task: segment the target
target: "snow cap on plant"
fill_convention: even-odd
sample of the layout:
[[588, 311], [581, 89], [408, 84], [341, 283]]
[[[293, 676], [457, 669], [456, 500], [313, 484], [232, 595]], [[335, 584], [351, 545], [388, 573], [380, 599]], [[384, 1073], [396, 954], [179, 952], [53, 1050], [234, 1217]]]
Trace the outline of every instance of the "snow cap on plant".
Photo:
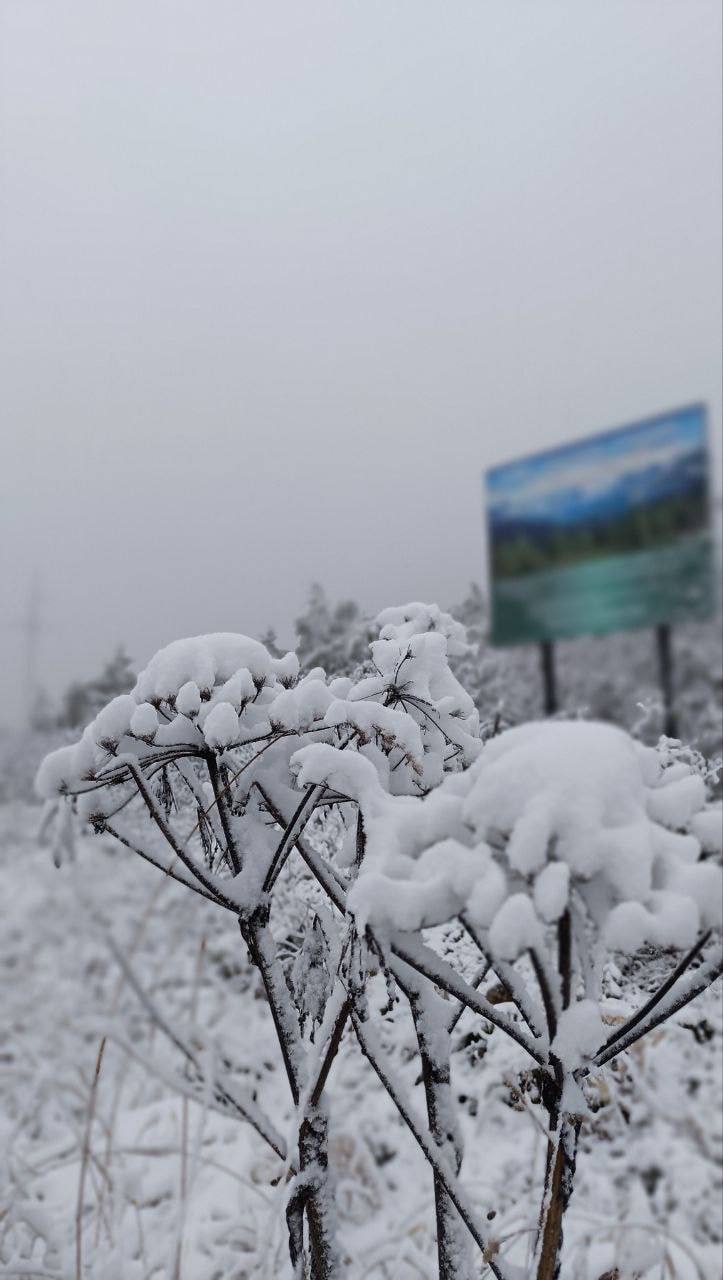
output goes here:
[[294, 654], [275, 659], [260, 642], [241, 635], [221, 633], [178, 640], [158, 652], [140, 674], [131, 693], [113, 699], [85, 729], [78, 743], [54, 751], [43, 762], [36, 778], [36, 788], [44, 798], [95, 788], [115, 758], [129, 753], [141, 763], [166, 754], [198, 754], [207, 749], [220, 753], [269, 731], [274, 704], [298, 678], [298, 664]]
[[389, 607], [377, 615], [376, 623], [380, 630], [380, 638], [401, 641], [423, 633], [437, 632], [443, 635], [447, 641], [447, 653], [453, 657], [461, 656], [467, 653], [470, 647], [467, 641], [466, 627], [450, 614], [440, 609], [439, 605], [414, 602], [403, 606]]
[[465, 651], [465, 629], [436, 605], [414, 604], [385, 610], [377, 617], [381, 635], [370, 646], [373, 671], [351, 686], [346, 695], [350, 725], [363, 730], [357, 718], [368, 713], [353, 712], [352, 703], [375, 704], [404, 715], [406, 724], [411, 720], [416, 727], [407, 739], [407, 758], [392, 760], [387, 788], [395, 794], [421, 795], [437, 786], [446, 772], [467, 766], [480, 752], [479, 716], [472, 700], [459, 683], [449, 665], [449, 654]]
[[370, 758], [389, 789], [420, 794], [437, 783], [446, 769], [471, 760], [480, 748], [476, 709], [451, 673], [447, 661], [447, 640], [462, 644], [459, 625], [433, 605], [416, 605], [389, 611], [381, 639], [371, 647], [378, 675], [354, 684], [345, 676], [329, 682], [318, 667], [300, 678], [298, 661], [292, 652], [275, 658], [259, 640], [227, 632], [178, 640], [156, 653], [139, 675], [132, 692], [114, 699], [98, 713], [76, 744], [58, 750], [46, 758], [37, 774], [36, 789], [45, 798], [88, 792], [82, 806], [84, 815], [98, 820], [116, 807], [123, 794], [109, 789], [133, 785], [120, 761], [129, 755], [147, 770], [174, 761], [189, 782], [188, 762], [209, 752], [231, 765], [242, 763], [255, 743], [275, 748], [259, 765], [246, 770], [236, 798], [260, 774], [274, 768], [285, 786], [289, 783], [288, 758], [305, 734], [313, 734], [312, 742], [349, 746]]
[[407, 929], [433, 925], [464, 911], [489, 933], [492, 952], [509, 961], [539, 943], [546, 925], [556, 922], [572, 901], [609, 947], [632, 952], [644, 944], [690, 947], [701, 928], [721, 928], [721, 867], [701, 858], [701, 842], [692, 830], [706, 812], [705, 784], [687, 766], [662, 767], [655, 751], [641, 746], [622, 730], [603, 724], [575, 721], [534, 723], [511, 730], [488, 742], [469, 771], [448, 777], [429, 797], [391, 797], [359, 759], [336, 759], [328, 749], [307, 746], [293, 760], [304, 785], [324, 778], [331, 787], [339, 785], [359, 802], [368, 836], [363, 870], [348, 899], [361, 923]]

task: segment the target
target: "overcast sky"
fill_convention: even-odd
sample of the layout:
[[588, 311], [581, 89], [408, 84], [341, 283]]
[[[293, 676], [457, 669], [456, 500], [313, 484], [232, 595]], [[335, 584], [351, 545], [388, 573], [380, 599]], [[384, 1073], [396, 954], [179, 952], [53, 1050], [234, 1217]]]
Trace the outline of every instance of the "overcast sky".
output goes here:
[[721, 260], [720, 0], [571, 1], [313, 0], [0, 0], [2, 330], [0, 503], [3, 718], [19, 718], [23, 706], [22, 618], [35, 572], [42, 597], [41, 679], [50, 691], [100, 664], [123, 639], [137, 663], [175, 636], [225, 628], [257, 634], [271, 622], [287, 644], [312, 578], [335, 595], [355, 595], [369, 611], [417, 597], [450, 604], [484, 573], [480, 475], [487, 466], [696, 399], [709, 401], [717, 451], [720, 437]]

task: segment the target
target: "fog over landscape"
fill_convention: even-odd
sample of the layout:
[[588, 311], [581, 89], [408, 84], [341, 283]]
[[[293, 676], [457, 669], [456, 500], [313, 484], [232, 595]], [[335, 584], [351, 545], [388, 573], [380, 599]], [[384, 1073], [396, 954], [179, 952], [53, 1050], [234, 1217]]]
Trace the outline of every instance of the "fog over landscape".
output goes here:
[[620, 4], [426, 5], [74, 3], [4, 0], [0, 41], [3, 463], [0, 473], [3, 719], [17, 722], [24, 710], [23, 624], [34, 580], [40, 614], [39, 680], [54, 695], [124, 641], [137, 665], [173, 636], [223, 628], [258, 634], [272, 623], [287, 645], [312, 578], [373, 612], [395, 600], [423, 598], [449, 605], [485, 574], [481, 473], [488, 466], [697, 399], [710, 402], [713, 446], [720, 457], [720, 6]]
[[723, 1209], [723, 637], [721, 629], [722, 81], [720, 0], [305, 0], [0, 0], [0, 1049], [0, 1280], [720, 1280]]

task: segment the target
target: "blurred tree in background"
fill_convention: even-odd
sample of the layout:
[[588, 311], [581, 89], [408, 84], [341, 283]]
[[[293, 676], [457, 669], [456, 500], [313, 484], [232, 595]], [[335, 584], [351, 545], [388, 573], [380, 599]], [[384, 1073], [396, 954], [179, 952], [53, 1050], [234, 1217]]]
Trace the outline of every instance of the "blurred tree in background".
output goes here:
[[347, 671], [366, 660], [370, 641], [374, 635], [374, 629], [369, 619], [365, 618], [359, 605], [353, 600], [342, 600], [332, 607], [322, 586], [317, 581], [311, 585], [305, 612], [296, 619], [296, 649], [302, 668], [308, 670], [322, 666], [329, 677]]
[[130, 659], [125, 650], [123, 644], [119, 646], [97, 676], [87, 681], [74, 681], [68, 687], [63, 697], [57, 720], [59, 726], [65, 728], [77, 728], [86, 725], [108, 701], [119, 694], [126, 693], [132, 688], [135, 682], [135, 675]]

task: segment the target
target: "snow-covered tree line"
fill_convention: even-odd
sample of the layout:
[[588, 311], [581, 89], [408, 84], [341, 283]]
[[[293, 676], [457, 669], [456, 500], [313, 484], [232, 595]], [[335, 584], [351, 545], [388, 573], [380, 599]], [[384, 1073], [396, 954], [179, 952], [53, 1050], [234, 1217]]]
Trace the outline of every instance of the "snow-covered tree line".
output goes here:
[[[350, 674], [327, 676], [320, 666], [301, 672], [295, 654], [280, 655], [246, 636], [222, 634], [177, 641], [155, 655], [128, 694], [113, 698], [76, 742], [47, 756], [37, 778], [60, 861], [78, 820], [104, 833], [237, 920], [240, 940], [263, 983], [296, 1118], [293, 1136], [283, 1134], [255, 1096], [238, 1091], [217, 1062], [167, 1024], [146, 997], [146, 1005], [186, 1059], [199, 1092], [247, 1122], [284, 1163], [289, 1254], [293, 1277], [326, 1280], [344, 1274], [328, 1155], [327, 1086], [342, 1039], [353, 1035], [429, 1165], [440, 1278], [470, 1280], [482, 1263], [501, 1280], [551, 1280], [560, 1274], [564, 1220], [574, 1184], [578, 1139], [596, 1082], [622, 1053], [705, 990], [721, 973], [720, 809], [710, 800], [711, 768], [700, 753], [666, 739], [654, 750], [612, 725], [580, 720], [535, 721], [494, 734], [456, 675], [469, 653], [464, 627], [436, 607], [416, 604], [383, 612], [365, 663], [349, 651]], [[510, 1256], [460, 1177], [464, 1156], [449, 1063], [452, 1032], [468, 1009], [510, 1041], [519, 1061], [516, 1088], [547, 1134], [546, 1172], [534, 1212], [534, 1245], [526, 1261]], [[613, 1026], [603, 1020], [602, 973], [607, 957], [647, 953], [646, 948], [674, 950], [670, 971], [633, 1015]], [[422, 1115], [385, 1053], [378, 1029], [381, 1004], [406, 1001], [413, 1023], [426, 1111]], [[277, 902], [293, 860], [299, 860], [320, 892], [297, 947], [286, 949]], [[436, 943], [453, 922], [479, 955], [473, 975]]]

